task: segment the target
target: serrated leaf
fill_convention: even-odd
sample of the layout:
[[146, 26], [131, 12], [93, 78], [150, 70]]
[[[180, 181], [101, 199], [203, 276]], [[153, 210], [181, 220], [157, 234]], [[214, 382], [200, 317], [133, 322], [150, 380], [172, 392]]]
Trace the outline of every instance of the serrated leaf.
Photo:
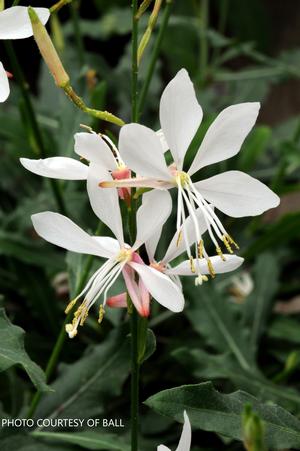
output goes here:
[[126, 451], [130, 451], [130, 446], [123, 437], [118, 436], [114, 434], [92, 431], [83, 431], [81, 432], [71, 432], [73, 433], [64, 432], [60, 433], [56, 432], [33, 432], [32, 436], [39, 438], [51, 439], [52, 440], [64, 443], [73, 444], [87, 449], [94, 450], [105, 450]]
[[12, 324], [8, 318], [3, 308], [0, 308], [0, 371], [4, 371], [15, 365], [21, 365], [27, 373], [31, 380], [38, 390], [43, 391], [49, 391], [49, 388], [46, 384], [45, 376], [41, 368], [30, 359], [24, 348], [24, 337], [25, 333], [23, 329]]
[[182, 365], [192, 373], [195, 378], [201, 378], [205, 380], [222, 379], [226, 379], [231, 381], [235, 387], [246, 391], [262, 400], [276, 402], [293, 411], [299, 411], [300, 407], [300, 397], [298, 392], [291, 388], [286, 388], [283, 391], [281, 387], [270, 381], [257, 371], [253, 372], [246, 371], [239, 367], [230, 354], [212, 355], [200, 349], [196, 349], [180, 348], [173, 352], [173, 355], [181, 366]]
[[298, 419], [279, 406], [273, 405], [267, 405], [260, 402], [254, 397], [245, 392], [239, 391], [229, 394], [222, 394], [215, 390], [211, 382], [207, 382], [199, 384], [182, 386], [160, 392], [147, 399], [145, 404], [157, 411], [159, 413], [173, 418], [182, 423], [182, 413], [185, 409], [189, 416], [192, 426], [207, 431], [212, 431], [238, 440], [242, 440], [241, 417], [245, 404], [251, 404], [253, 411], [257, 413], [264, 422], [266, 444], [272, 448], [277, 449], [288, 448], [293, 447], [298, 448], [300, 445], [300, 423]]

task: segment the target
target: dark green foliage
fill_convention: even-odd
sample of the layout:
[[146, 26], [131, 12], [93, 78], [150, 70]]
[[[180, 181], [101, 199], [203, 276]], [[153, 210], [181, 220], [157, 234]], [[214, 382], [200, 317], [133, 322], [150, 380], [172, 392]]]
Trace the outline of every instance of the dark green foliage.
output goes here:
[[[300, 378], [299, 259], [300, 133], [297, 96], [299, 89], [299, 45], [285, 46], [299, 36], [292, 25], [300, 10], [296, 2], [243, 2], [236, 0], [211, 0], [208, 26], [202, 27], [201, 1], [175, 2], [140, 122], [155, 129], [160, 128], [158, 119], [159, 97], [165, 85], [182, 66], [189, 70], [204, 112], [203, 122], [186, 156], [185, 165], [190, 164], [209, 125], [224, 107], [238, 102], [259, 101], [263, 104], [258, 122], [236, 157], [203, 169], [196, 176], [199, 180], [227, 170], [238, 169], [258, 178], [282, 196], [281, 208], [257, 218], [232, 219], [217, 214], [239, 245], [245, 263], [237, 272], [221, 276], [196, 288], [192, 279], [183, 281], [186, 303], [184, 313], [174, 315], [153, 301], [147, 340], [139, 343], [139, 357], [142, 365], [140, 402], [147, 400], [141, 409], [141, 451], [153, 451], [162, 442], [175, 451], [180, 434], [183, 410], [187, 409], [193, 428], [192, 451], [243, 451], [242, 417], [246, 404], [259, 419], [266, 446], [273, 450], [300, 449]], [[81, 274], [91, 275], [102, 263], [101, 259], [67, 253], [44, 242], [34, 233], [29, 216], [37, 212], [58, 209], [49, 180], [30, 174], [19, 164], [19, 157], [40, 158], [20, 91], [14, 78], [9, 100], [0, 107], [0, 291], [4, 306], [0, 312], [0, 380], [1, 418], [25, 418], [36, 389], [49, 392], [43, 393], [33, 418], [122, 418], [126, 428], [91, 428], [1, 429], [0, 451], [73, 451], [84, 449], [129, 451], [130, 447], [130, 343], [128, 313], [123, 309], [107, 310], [104, 321], [98, 326], [96, 309], [91, 311], [88, 319], [74, 340], [66, 340], [57, 366], [46, 385], [44, 371], [63, 320], [65, 304], [79, 292]], [[65, 43], [60, 55], [75, 88], [89, 106], [110, 111], [128, 122], [130, 118], [130, 47], [131, 13], [129, 1], [89, 0], [80, 4], [80, 25], [85, 51], [85, 64], [81, 66], [72, 21], [66, 6], [58, 15]], [[79, 157], [73, 152], [75, 133], [83, 130], [80, 125], [92, 126], [96, 132], [106, 133], [117, 143], [119, 130], [113, 125], [92, 119], [77, 109], [55, 85], [32, 40], [13, 43], [25, 73], [47, 156]], [[59, 185], [69, 217], [91, 233], [111, 234], [105, 226], [99, 224], [89, 205], [84, 181], [59, 181]], [[173, 215], [164, 228], [159, 253], [164, 251], [173, 235], [175, 220]], [[152, 40], [144, 56], [140, 69], [139, 80], [142, 88], [153, 44]], [[242, 282], [245, 272], [252, 283], [252, 291], [241, 292], [237, 280]], [[295, 301], [293, 313], [286, 315], [278, 308], [278, 301], [289, 303]], [[149, 9], [140, 21], [140, 36], [149, 18]], [[110, 293], [117, 294], [125, 290], [121, 279]], [[8, 59], [0, 53], [5, 69], [11, 70]], [[201, 58], [204, 43], [207, 51], [206, 65]], [[154, 40], [161, 22], [160, 17], [152, 35]]]

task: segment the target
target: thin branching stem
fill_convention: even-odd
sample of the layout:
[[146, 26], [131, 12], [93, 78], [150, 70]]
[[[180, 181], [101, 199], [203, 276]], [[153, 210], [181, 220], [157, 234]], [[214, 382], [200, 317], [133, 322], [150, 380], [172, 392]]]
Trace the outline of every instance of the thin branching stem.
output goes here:
[[163, 40], [168, 24], [172, 6], [174, 1], [170, 0], [167, 0], [165, 8], [162, 17], [162, 21], [156, 38], [154, 44], [152, 52], [147, 70], [146, 77], [140, 93], [138, 105], [138, 112], [140, 115], [143, 110], [149, 89], [152, 79], [155, 68], [159, 54]]

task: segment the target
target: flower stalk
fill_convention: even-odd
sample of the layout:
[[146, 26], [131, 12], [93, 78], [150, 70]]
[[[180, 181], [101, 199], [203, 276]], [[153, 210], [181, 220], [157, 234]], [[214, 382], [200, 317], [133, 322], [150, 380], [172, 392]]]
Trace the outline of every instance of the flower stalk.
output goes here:
[[[138, 356], [139, 351], [138, 344], [138, 322], [139, 320], [138, 313], [135, 307], [133, 305], [130, 322], [131, 326], [131, 451], [138, 451], [139, 419], [139, 372], [140, 368]], [[136, 17], [138, 9], [138, 0], [132, 0], [132, 44], [131, 51], [132, 63], [131, 86], [131, 97], [132, 107], [131, 118], [132, 122], [138, 122], [138, 20], [140, 20]], [[136, 212], [136, 202], [132, 202], [129, 220], [129, 230], [131, 237], [135, 236], [135, 232], [136, 226], [135, 222]]]
[[151, 56], [150, 57], [150, 61], [147, 69], [146, 76], [144, 83], [141, 89], [141, 92], [139, 98], [138, 107], [139, 115], [143, 109], [153, 75], [159, 54], [164, 36], [167, 28], [170, 16], [173, 3], [173, 0], [167, 0], [165, 8], [162, 17], [162, 21], [156, 38], [154, 44]]
[[140, 42], [138, 49], [138, 65], [139, 65], [144, 52], [148, 44], [151, 37], [151, 35], [157, 21], [159, 13], [161, 8], [162, 2], [162, 0], [155, 0], [155, 4], [154, 5], [153, 10], [149, 18], [148, 24], [145, 32]]
[[59, 11], [62, 7], [72, 2], [72, 0], [59, 0], [58, 2], [53, 5], [53, 6], [49, 8], [51, 13], [55, 13]]
[[81, 97], [79, 97], [71, 85], [69, 76], [65, 70], [58, 54], [46, 29], [41, 22], [33, 7], [28, 7], [28, 12], [32, 25], [34, 37], [41, 54], [51, 73], [54, 78], [56, 84], [59, 88], [63, 89], [68, 98], [80, 109], [91, 116], [120, 126], [124, 125], [124, 121], [111, 113], [97, 110], [87, 107], [85, 103]]

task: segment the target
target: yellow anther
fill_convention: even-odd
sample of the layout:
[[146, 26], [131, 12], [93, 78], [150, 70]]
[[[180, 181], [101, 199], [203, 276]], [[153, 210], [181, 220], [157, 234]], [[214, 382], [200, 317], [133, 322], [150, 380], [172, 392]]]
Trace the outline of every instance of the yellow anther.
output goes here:
[[105, 311], [103, 305], [101, 304], [99, 308], [99, 313], [98, 322], [100, 325], [104, 317]]
[[207, 259], [207, 264], [209, 272], [212, 278], [214, 278], [216, 275], [213, 265], [210, 259]]
[[178, 234], [177, 242], [176, 243], [177, 248], [178, 247], [182, 240], [182, 231], [180, 230]]
[[73, 324], [66, 324], [65, 329], [68, 334], [70, 338], [74, 338], [77, 334], [77, 330], [76, 327], [75, 329]]
[[198, 244], [198, 250], [199, 258], [203, 258], [204, 252], [204, 245], [203, 240], [200, 240]]
[[88, 310], [85, 306], [85, 308], [82, 312], [82, 316], [80, 322], [80, 326], [84, 326], [83, 325], [86, 320], [88, 316]]
[[76, 303], [77, 302], [77, 298], [76, 298], [72, 300], [71, 300], [67, 306], [65, 310], [65, 314], [68, 314]]
[[199, 274], [197, 278], [196, 276], [195, 283], [196, 286], [202, 285], [203, 281], [205, 282], [208, 281], [208, 277], [205, 275]]
[[235, 249], [239, 249], [239, 245], [237, 244], [229, 234], [227, 234], [227, 238], [230, 244], [232, 244], [237, 248]]
[[222, 239], [223, 239], [224, 244], [229, 253], [231, 253], [232, 255], [233, 251], [229, 242], [227, 236], [223, 235]]
[[219, 247], [217, 247], [216, 250], [217, 253], [223, 261], [226, 261], [226, 259], [222, 252], [221, 248]]
[[194, 262], [194, 260], [192, 256], [190, 258], [190, 264], [191, 272], [194, 273], [196, 272]]

